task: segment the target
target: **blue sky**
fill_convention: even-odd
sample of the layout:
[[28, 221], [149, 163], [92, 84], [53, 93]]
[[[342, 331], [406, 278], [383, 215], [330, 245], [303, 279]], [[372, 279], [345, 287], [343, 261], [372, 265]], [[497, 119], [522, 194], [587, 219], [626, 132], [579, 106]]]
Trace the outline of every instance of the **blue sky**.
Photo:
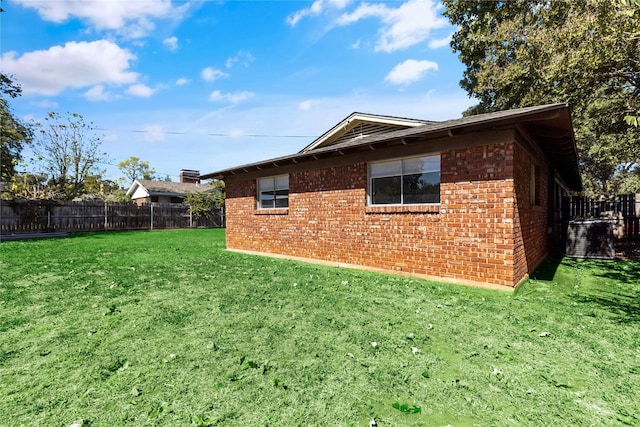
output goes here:
[[464, 67], [448, 45], [453, 29], [442, 15], [442, 4], [431, 0], [385, 1], [329, 0], [301, 1], [46, 0], [4, 0], [1, 7], [1, 71], [13, 75], [22, 86], [24, 95], [10, 103], [16, 115], [25, 120], [39, 120], [50, 111], [79, 113], [94, 124], [108, 154], [107, 177], [114, 180], [122, 175], [114, 165], [132, 155], [149, 161], [159, 174], [177, 180], [180, 169], [195, 169], [203, 173], [296, 152], [354, 111], [431, 120], [457, 119], [473, 103], [458, 86]]

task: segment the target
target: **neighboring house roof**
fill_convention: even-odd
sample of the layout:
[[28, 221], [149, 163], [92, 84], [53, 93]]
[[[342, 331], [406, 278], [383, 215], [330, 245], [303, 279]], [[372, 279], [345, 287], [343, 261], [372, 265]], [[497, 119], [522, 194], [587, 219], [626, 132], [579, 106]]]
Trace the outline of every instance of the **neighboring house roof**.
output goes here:
[[319, 143], [315, 149], [312, 144], [298, 153], [235, 167], [202, 175], [200, 179], [222, 179], [226, 176], [246, 173], [252, 171], [269, 169], [336, 156], [341, 156], [363, 150], [369, 150], [392, 144], [406, 145], [431, 139], [451, 137], [481, 131], [492, 130], [516, 126], [524, 135], [529, 136], [552, 163], [562, 177], [572, 189], [581, 190], [582, 184], [578, 167], [578, 158], [570, 110], [568, 104], [553, 104], [541, 106], [529, 107], [465, 117], [441, 122], [426, 122], [422, 125], [340, 141], [325, 146]]
[[381, 135], [392, 131], [406, 129], [436, 122], [388, 116], [378, 115], [354, 112], [340, 122], [332, 128], [319, 137], [306, 147], [299, 152], [302, 153], [331, 145], [335, 145], [350, 141], [355, 141], [366, 136]]
[[208, 185], [189, 183], [183, 183], [137, 179], [132, 184], [128, 190], [127, 195], [133, 198], [140, 198], [138, 197], [132, 197], [137, 194], [147, 194], [140, 197], [157, 196], [164, 196], [183, 197], [190, 193], [198, 193], [210, 191], [211, 187]]

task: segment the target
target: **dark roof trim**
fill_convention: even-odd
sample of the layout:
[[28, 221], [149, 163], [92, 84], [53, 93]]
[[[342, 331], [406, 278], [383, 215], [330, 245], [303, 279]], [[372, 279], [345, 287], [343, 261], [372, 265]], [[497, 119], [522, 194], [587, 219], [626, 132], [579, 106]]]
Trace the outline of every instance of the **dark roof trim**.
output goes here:
[[[227, 176], [237, 175], [253, 171], [271, 169], [275, 167], [313, 161], [334, 156], [341, 156], [364, 149], [374, 150], [394, 141], [406, 144], [419, 140], [450, 137], [461, 133], [518, 124], [528, 131], [542, 150], [553, 161], [562, 160], [557, 166], [564, 179], [576, 190], [581, 189], [581, 179], [577, 168], [578, 160], [569, 106], [562, 103], [516, 109], [472, 116], [440, 122], [434, 122], [412, 128], [394, 131], [380, 135], [373, 135], [308, 151], [238, 166], [202, 175], [201, 179], [223, 179]], [[535, 135], [536, 123], [548, 123], [556, 124], [552, 128], [563, 132], [556, 132], [551, 139], [546, 135]], [[539, 138], [547, 142], [540, 143]], [[560, 155], [562, 159], [553, 158]]]

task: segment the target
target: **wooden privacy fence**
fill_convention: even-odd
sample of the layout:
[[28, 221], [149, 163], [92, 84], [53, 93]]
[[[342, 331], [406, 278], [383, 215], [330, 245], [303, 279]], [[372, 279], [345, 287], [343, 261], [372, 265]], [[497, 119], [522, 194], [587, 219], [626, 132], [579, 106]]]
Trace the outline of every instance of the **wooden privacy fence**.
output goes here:
[[60, 203], [49, 201], [9, 201], [1, 200], [0, 205], [0, 233], [5, 234], [45, 232], [74, 232], [163, 229], [201, 227], [216, 228], [224, 227], [224, 211], [221, 207], [212, 210], [210, 217], [199, 219], [193, 218], [189, 205], [179, 204], [149, 204], [138, 206], [134, 203], [88, 202], [68, 202]]
[[564, 204], [567, 210], [564, 216], [570, 219], [597, 218], [622, 218], [624, 225], [624, 239], [629, 241], [640, 242], [640, 194], [627, 194], [616, 196], [606, 200], [602, 200], [579, 196], [569, 197]]

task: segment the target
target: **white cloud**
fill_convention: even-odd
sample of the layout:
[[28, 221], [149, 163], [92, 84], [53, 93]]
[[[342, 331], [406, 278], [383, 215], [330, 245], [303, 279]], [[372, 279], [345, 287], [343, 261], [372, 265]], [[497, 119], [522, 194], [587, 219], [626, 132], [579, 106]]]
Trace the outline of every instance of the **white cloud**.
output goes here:
[[236, 64], [239, 64], [247, 68], [252, 61], [256, 60], [250, 52], [243, 51], [239, 51], [235, 56], [229, 58], [225, 61], [225, 65], [228, 69], [232, 67]]
[[229, 136], [232, 138], [240, 138], [246, 135], [246, 132], [242, 129], [231, 129], [229, 132]]
[[433, 0], [410, 0], [395, 8], [389, 7], [385, 4], [377, 4], [363, 3], [352, 12], [343, 14], [336, 23], [343, 26], [352, 24], [367, 18], [377, 18], [381, 20], [383, 25], [379, 32], [375, 51], [391, 52], [410, 47], [427, 39], [432, 30], [442, 28], [448, 25], [447, 20], [442, 17], [438, 10], [440, 6]]
[[191, 80], [184, 77], [181, 77], [176, 80], [175, 85], [179, 86], [183, 86], [189, 84]]
[[434, 62], [426, 60], [419, 60], [409, 59], [399, 64], [393, 68], [385, 78], [385, 80], [395, 85], [407, 85], [419, 81], [425, 73], [431, 70], [436, 71], [438, 68], [438, 64]]
[[125, 92], [133, 96], [147, 98], [154, 94], [155, 90], [143, 84], [139, 83], [131, 86]]
[[337, 23], [339, 25], [350, 25], [363, 19], [373, 17], [384, 18], [384, 14], [390, 14], [393, 9], [390, 8], [383, 4], [378, 4], [362, 3], [352, 12], [345, 13], [338, 18]]
[[329, 0], [329, 3], [336, 9], [340, 10], [345, 8], [351, 1], [352, 0]]
[[155, 142], [164, 141], [166, 137], [166, 134], [162, 125], [148, 125], [144, 127], [143, 140], [149, 142]]
[[163, 44], [171, 51], [173, 52], [177, 51], [178, 47], [178, 38], [175, 36], [171, 36], [173, 37], [166, 38], [163, 40]]
[[96, 85], [84, 93], [85, 98], [90, 101], [106, 101], [110, 100], [113, 96], [109, 92], [105, 92], [103, 85]]
[[189, 7], [188, 3], [179, 7], [173, 7], [171, 0], [119, 0], [97, 1], [63, 0], [13, 0], [25, 7], [36, 9], [43, 20], [59, 23], [75, 18], [85, 21], [98, 30], [112, 30], [121, 31], [131, 37], [141, 37], [147, 34], [156, 27], [150, 19], [180, 19]]
[[34, 102], [30, 104], [40, 108], [49, 109], [54, 110], [52, 109], [57, 109], [59, 104], [57, 102], [49, 100], [43, 100], [35, 102]]
[[298, 109], [302, 111], [308, 111], [312, 109], [319, 104], [319, 100], [315, 100], [309, 99], [310, 100], [305, 100], [300, 102], [298, 105]]
[[428, 46], [432, 49], [436, 49], [444, 47], [449, 45], [451, 41], [453, 34], [454, 33], [452, 33], [441, 39], [438, 39], [429, 41]]
[[303, 9], [297, 11], [286, 18], [286, 22], [292, 27], [298, 24], [300, 20], [306, 17], [315, 16], [320, 15], [328, 9], [343, 10], [351, 0], [315, 0], [310, 7]]
[[113, 84], [117, 85], [134, 83], [138, 78], [138, 74], [129, 70], [130, 63], [136, 59], [135, 55], [126, 49], [121, 48], [113, 42], [104, 40], [89, 42], [68, 42], [63, 46], [54, 46], [46, 50], [28, 52], [18, 57], [16, 52], [8, 52], [2, 55], [1, 60], [3, 72], [14, 75], [21, 84], [24, 94], [55, 95], [68, 88], [77, 88], [105, 84]]
[[202, 79], [208, 82], [212, 82], [220, 78], [227, 77], [229, 76], [229, 74], [222, 71], [221, 70], [210, 67], [206, 67], [201, 71], [201, 75]]
[[[151, 33], [155, 30], [155, 24], [150, 20], [146, 18], [141, 18], [135, 22], [127, 25], [126, 25], [117, 32], [126, 38], [131, 39], [140, 39], [146, 36]], [[146, 46], [146, 43], [141, 42], [137, 45], [141, 47]]]
[[210, 101], [217, 102], [228, 102], [234, 104], [236, 104], [251, 98], [256, 94], [252, 93], [254, 92], [244, 91], [233, 93], [223, 93], [217, 90], [211, 93], [209, 97]]

